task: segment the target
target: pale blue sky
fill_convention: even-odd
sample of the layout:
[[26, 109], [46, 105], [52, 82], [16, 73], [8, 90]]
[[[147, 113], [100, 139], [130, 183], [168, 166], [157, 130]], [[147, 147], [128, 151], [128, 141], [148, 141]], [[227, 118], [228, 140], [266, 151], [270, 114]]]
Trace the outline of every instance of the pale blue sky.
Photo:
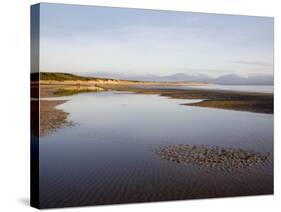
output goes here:
[[115, 72], [129, 74], [151, 74], [164, 75], [178, 73], [185, 73], [190, 74], [201, 73], [215, 76], [225, 74], [251, 75], [256, 74], [273, 74], [273, 18], [267, 17], [255, 17], [182, 12], [133, 9], [55, 4], [42, 3], [40, 10], [41, 14], [40, 33], [40, 67], [41, 71], [86, 72]]

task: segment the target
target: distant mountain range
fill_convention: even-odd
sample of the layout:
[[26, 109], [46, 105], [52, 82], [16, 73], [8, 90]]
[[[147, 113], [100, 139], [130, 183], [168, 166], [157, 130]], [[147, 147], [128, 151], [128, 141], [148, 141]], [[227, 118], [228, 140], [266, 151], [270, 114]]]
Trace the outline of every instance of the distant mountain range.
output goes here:
[[274, 84], [274, 80], [273, 76], [269, 75], [263, 75], [255, 76], [243, 77], [236, 75], [224, 75], [215, 79], [214, 82], [218, 84], [231, 85], [272, 85]]
[[159, 81], [164, 82], [162, 81], [179, 82], [197, 82], [212, 83], [226, 85], [274, 85], [274, 80], [272, 75], [261, 75], [245, 77], [233, 74], [218, 76], [220, 77], [211, 77], [207, 75], [201, 74], [191, 74], [177, 73], [172, 75], [160, 76], [150, 74], [142, 75], [133, 75], [117, 73], [97, 72], [92, 73], [78, 73], [86, 76], [99, 77], [104, 78], [121, 79], [125, 80], [129, 80], [152, 81]]

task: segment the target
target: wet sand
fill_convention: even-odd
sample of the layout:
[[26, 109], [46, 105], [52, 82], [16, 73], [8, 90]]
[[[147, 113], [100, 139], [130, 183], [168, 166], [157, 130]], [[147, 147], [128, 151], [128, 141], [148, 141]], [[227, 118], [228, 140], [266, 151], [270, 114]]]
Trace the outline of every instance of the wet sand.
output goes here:
[[78, 93], [89, 92], [97, 92], [104, 91], [104, 89], [100, 87], [99, 87], [95, 84], [92, 83], [88, 84], [71, 83], [71, 84], [66, 83], [50, 84], [41, 84], [40, 82], [40, 97], [42, 98], [47, 97], [51, 97], [64, 96], [73, 95]]
[[[58, 84], [53, 84], [45, 83], [41, 84], [40, 89], [40, 96], [43, 97], [58, 96], [62, 96], [71, 95], [83, 92], [97, 92], [111, 90], [122, 91], [126, 91], [145, 94], [157, 94], [162, 96], [166, 96], [171, 98], [182, 99], [202, 99], [204, 100], [196, 103], [184, 104], [182, 105], [197, 106], [204, 107], [225, 109], [243, 111], [262, 113], [266, 113], [273, 114], [273, 94], [269, 93], [245, 92], [235, 91], [213, 90], [205, 90], [195, 89], [187, 90], [163, 88], [150, 88], [151, 83], [141, 83], [141, 85], [147, 85], [149, 88], [139, 87], [140, 83], [115, 83], [117, 82], [109, 83], [94, 83], [74, 84], [62, 82]], [[176, 85], [172, 83], [164, 83], [165, 86]], [[194, 87], [197, 84], [193, 84]], [[158, 83], [160, 85], [164, 84]]]
[[240, 169], [244, 169], [260, 164], [264, 164], [270, 161], [270, 153], [262, 154], [258, 152], [248, 151], [241, 149], [229, 148], [225, 148], [218, 146], [196, 145], [180, 144], [175, 145], [168, 145], [162, 146], [154, 152], [158, 155], [163, 159], [181, 164], [189, 164], [207, 167], [213, 170], [220, 170], [224, 172], [229, 172], [234, 171]]
[[[38, 119], [39, 117], [36, 115], [32, 116], [31, 123], [32, 133], [33, 133], [37, 136], [45, 136], [52, 132], [54, 132], [58, 129], [65, 126], [71, 126], [74, 124], [66, 120], [69, 114], [55, 107], [66, 102], [65, 100], [32, 100], [32, 105], [31, 110], [32, 108], [32, 113], [36, 114], [39, 112], [37, 108], [40, 108], [40, 117], [39, 126], [38, 125]], [[40, 107], [38, 107], [39, 101], [40, 103]]]
[[67, 113], [62, 110], [56, 108], [56, 106], [57, 106], [66, 102], [65, 100], [40, 100], [40, 136], [44, 136], [48, 134], [49, 133], [53, 132], [62, 127], [67, 126], [71, 126], [72, 124], [71, 122], [67, 121], [67, 119], [68, 113]]
[[159, 95], [177, 99], [201, 99], [204, 100], [196, 103], [184, 104], [183, 105], [204, 107], [225, 109], [243, 111], [262, 113], [266, 113], [273, 114], [273, 94], [267, 93], [245, 92], [235, 91], [213, 90], [206, 90], [194, 89], [188, 90], [176, 89], [170, 88], [172, 89], [165, 88], [161, 89], [157, 88], [143, 88], [135, 87], [131, 85], [99, 85], [105, 89], [109, 89], [121, 91], [128, 91], [145, 94], [157, 94]]

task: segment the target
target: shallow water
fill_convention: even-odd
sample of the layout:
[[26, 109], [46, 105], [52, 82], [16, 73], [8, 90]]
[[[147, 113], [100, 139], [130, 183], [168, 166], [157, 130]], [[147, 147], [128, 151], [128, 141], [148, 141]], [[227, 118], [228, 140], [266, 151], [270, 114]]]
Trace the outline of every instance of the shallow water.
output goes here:
[[[238, 91], [253, 92], [271, 93], [273, 93], [274, 89], [274, 87], [270, 85], [263, 85], [265, 86], [259, 85], [258, 86], [252, 85], [225, 85], [209, 84], [211, 85], [203, 86], [193, 86], [195, 87], [190, 86], [193, 88], [207, 89], [224, 90]], [[184, 86], [183, 87], [184, 89]]]
[[208, 84], [210, 85], [194, 86], [158, 86], [160, 85], [154, 86], [138, 86], [136, 87], [149, 88], [147, 87], [154, 88], [161, 88], [183, 89], [183, 90], [188, 89], [186, 90], [195, 89], [201, 89], [205, 90], [207, 89], [220, 90], [233, 91], [252, 92], [271, 93], [273, 93], [274, 89], [274, 86], [270, 85], [224, 85], [212, 84]]
[[70, 114], [68, 118], [75, 126], [62, 128], [40, 139], [40, 200], [43, 207], [51, 207], [136, 202], [229, 196], [246, 195], [269, 194], [273, 192], [273, 166], [272, 161], [241, 169], [236, 169], [230, 172], [226, 170], [216, 170], [196, 164], [180, 164], [160, 158], [155, 152], [160, 146], [181, 144], [192, 145], [204, 145], [239, 148], [264, 154], [269, 154], [272, 159], [273, 147], [273, 115], [186, 106], [179, 104], [191, 102], [187, 100], [180, 100], [151, 95], [116, 92], [103, 92], [99, 93], [86, 93], [68, 97], [69, 101], [57, 107]]

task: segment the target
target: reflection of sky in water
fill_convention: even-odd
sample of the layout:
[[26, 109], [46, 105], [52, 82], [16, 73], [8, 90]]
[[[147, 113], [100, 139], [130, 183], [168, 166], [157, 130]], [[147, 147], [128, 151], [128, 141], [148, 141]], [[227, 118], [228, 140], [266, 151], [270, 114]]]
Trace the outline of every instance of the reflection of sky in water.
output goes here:
[[[121, 142], [133, 144], [132, 142], [148, 144], [171, 143], [219, 144], [229, 146], [238, 146], [252, 148], [257, 148], [257, 143], [261, 143], [268, 142], [268, 138], [272, 138], [273, 120], [273, 115], [233, 111], [217, 109], [212, 109], [179, 105], [183, 103], [193, 102], [195, 100], [187, 100], [169, 99], [165, 97], [160, 97], [156, 95], [114, 94], [108, 93], [88, 94], [73, 95], [72, 100], [58, 107], [70, 113], [69, 119], [73, 120], [80, 125], [75, 128], [66, 129], [61, 134], [65, 136], [75, 134], [76, 129], [82, 136], [84, 134], [98, 140], [97, 135], [108, 137], [114, 135], [118, 136], [127, 135]], [[139, 138], [137, 139], [127, 140], [130, 138]], [[268, 149], [268, 144], [264, 144]]]
[[[160, 159], [152, 151], [155, 146], [163, 144], [220, 145], [220, 146], [240, 148], [262, 152], [272, 152], [273, 144], [273, 115], [186, 106], [179, 105], [190, 101], [186, 100], [171, 99], [154, 95], [128, 94], [105, 92], [99, 93], [85, 93], [69, 97], [70, 101], [57, 107], [70, 113], [68, 119], [78, 124], [73, 127], [60, 129], [56, 132], [45, 137], [40, 140], [40, 169], [42, 197], [47, 205], [48, 201], [54, 204], [55, 199], [63, 201], [62, 198], [74, 189], [78, 189], [81, 193], [73, 194], [73, 203], [79, 204], [77, 195], [81, 195], [85, 192], [94, 192], [96, 187], [113, 194], [120, 195], [115, 189], [129, 179], [139, 179], [143, 183], [152, 178], [157, 180], [154, 188], [159, 190], [159, 186], [169, 184], [171, 191], [175, 188], [170, 178], [172, 174], [182, 185], [191, 186], [187, 183], [200, 183], [203, 179], [211, 183], [211, 179], [204, 179], [202, 173], [193, 169], [182, 169]], [[132, 185], [124, 185], [128, 196], [126, 200], [130, 201], [129, 195], [134, 196], [129, 192], [136, 186], [133, 182]], [[248, 181], [252, 182], [251, 172], [247, 171]], [[107, 179], [113, 182], [109, 185], [100, 182]], [[98, 202], [95, 196], [101, 193], [97, 192], [90, 195]], [[231, 193], [235, 187], [233, 183], [233, 188], [229, 188]], [[184, 172], [176, 176], [175, 172]], [[154, 192], [147, 188], [146, 192]], [[94, 204], [92, 200], [84, 201], [88, 202]]]
[[[209, 85], [187, 86], [160, 86], [162, 85], [152, 86], [154, 85], [148, 86], [151, 88], [156, 88], [183, 89], [183, 90], [188, 89], [201, 89], [205, 90], [205, 89], [224, 90], [236, 91], [253, 92], [272, 93], [274, 92], [274, 86], [270, 85], [257, 85], [259, 86], [251, 85], [225, 85], [211, 84], [207, 84]], [[147, 86], [135, 86], [138, 87], [147, 88], [149, 87]]]
[[[190, 87], [195, 89], [197, 88], [204, 89], [208, 89], [225, 90], [240, 91], [257, 92], [269, 93], [273, 93], [274, 89], [273, 86], [269, 85], [263, 85], [265, 86], [259, 85], [258, 86], [252, 85], [223, 85], [211, 84], [207, 86], [192, 86]], [[183, 88], [189, 88], [184, 86], [183, 86]]]

